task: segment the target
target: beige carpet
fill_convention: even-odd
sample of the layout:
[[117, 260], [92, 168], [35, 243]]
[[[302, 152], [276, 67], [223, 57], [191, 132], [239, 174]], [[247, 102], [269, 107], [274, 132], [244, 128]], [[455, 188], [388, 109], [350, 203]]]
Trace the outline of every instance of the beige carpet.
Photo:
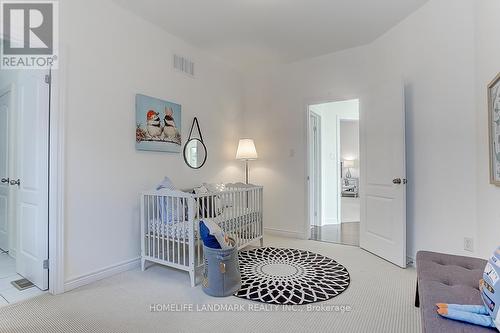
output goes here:
[[[312, 241], [295, 240], [266, 236], [265, 245], [297, 248], [313, 251], [334, 258], [348, 268], [351, 275], [351, 284], [347, 291], [330, 301], [315, 304], [323, 307], [308, 311], [305, 306], [295, 308], [291, 311], [269, 309], [256, 312], [261, 304], [233, 297], [219, 299], [206, 296], [199, 287], [190, 288], [187, 273], [158, 266], [151, 267], [144, 273], [139, 270], [129, 271], [58, 296], [47, 295], [0, 309], [0, 332], [174, 332], [360, 332], [409, 333], [421, 331], [419, 310], [413, 307], [415, 283], [415, 269], [403, 270], [358, 248]], [[195, 308], [207, 303], [216, 304], [237, 305], [248, 311], [242, 312], [172, 312], [150, 312], [150, 306], [155, 303], [168, 304], [191, 304]], [[352, 307], [350, 312], [336, 312], [324, 307], [333, 304]], [[249, 311], [250, 304], [256, 308]]]

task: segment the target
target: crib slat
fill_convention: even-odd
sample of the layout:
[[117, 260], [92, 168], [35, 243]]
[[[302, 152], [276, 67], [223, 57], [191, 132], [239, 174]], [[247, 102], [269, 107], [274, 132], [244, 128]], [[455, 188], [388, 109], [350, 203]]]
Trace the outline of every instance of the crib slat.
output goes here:
[[[155, 222], [155, 200], [152, 200], [151, 205], [151, 214], [152, 224], [152, 228], [150, 236], [151, 244], [151, 256], [154, 257], [155, 251], [154, 253], [155, 245], [155, 227], [156, 229]], [[155, 199], [154, 197], [151, 199]]]
[[252, 189], [251, 199], [252, 198], [251, 203], [252, 201], [251, 206], [250, 213], [252, 225], [252, 238], [255, 238], [256, 236], [255, 223], [254, 213], [255, 207], [254, 208], [255, 202], [255, 189]]
[[163, 214], [163, 208], [164, 206], [163, 199], [160, 195], [158, 199], [157, 197], [158, 205], [158, 235], [157, 254], [157, 258], [160, 259], [162, 258], [163, 239], [164, 231], [163, 233], [164, 224], [162, 220]]
[[248, 214], [249, 214], [250, 223], [249, 230], [251, 238], [254, 239], [255, 237], [255, 231], [254, 226], [255, 228], [255, 222], [253, 217], [254, 203], [254, 196], [255, 192], [254, 189], [251, 189], [249, 194], [250, 196], [250, 202]]
[[166, 224], [164, 220], [165, 219], [165, 215], [167, 211], [166, 208], [166, 204], [165, 197], [161, 196], [160, 198], [161, 206], [160, 216], [161, 222], [160, 220], [161, 230], [161, 259], [165, 261], [165, 249], [166, 229]]
[[[145, 254], [145, 234], [144, 236], [145, 230], [145, 223], [144, 225], [145, 217], [145, 208], [144, 206], [145, 200], [144, 196], [140, 196], [140, 221], [141, 243], [141, 259], [144, 258]], [[145, 266], [141, 266], [142, 269]], [[141, 261], [142, 265], [143, 261]]]
[[243, 242], [243, 240], [245, 236], [244, 231], [244, 224], [245, 226], [244, 216], [245, 198], [245, 190], [241, 190], [239, 196], [240, 200], [239, 201], [240, 203], [238, 207], [238, 213], [236, 221], [236, 225], [240, 227], [239, 228], [240, 241], [238, 245], [240, 247]]
[[[196, 201], [195, 208], [196, 220], [199, 224], [200, 218], [200, 202], [199, 197], [197, 197], [195, 203]], [[197, 247], [197, 251], [198, 265], [202, 264], [201, 263], [201, 259], [202, 255], [201, 250], [201, 237], [200, 235], [200, 240]]]
[[205, 197], [202, 197], [201, 203], [202, 205], [202, 209], [201, 214], [202, 214], [201, 218], [204, 219], [206, 218], [205, 200]]
[[250, 222], [249, 218], [250, 218], [248, 211], [249, 213], [249, 197], [250, 191], [247, 189], [246, 188], [245, 195], [245, 206], [243, 207], [244, 212], [245, 228], [244, 227], [245, 240], [248, 241], [250, 236], [249, 228], [250, 226]]
[[178, 197], [176, 198], [177, 204], [177, 225], [176, 229], [177, 245], [177, 263], [180, 264], [180, 248], [181, 236], [181, 231], [178, 223], [181, 223], [180, 218], [180, 210], [179, 212], [180, 206], [180, 201]]
[[184, 239], [184, 257], [185, 265], [189, 266], [190, 265], [189, 254], [189, 242], [193, 239], [194, 241], [194, 236], [191, 231], [193, 223], [189, 223], [189, 207], [186, 200], [184, 198], [182, 214], [183, 216], [183, 222], [184, 234], [186, 235]]
[[260, 190], [259, 188], [260, 198], [259, 212], [260, 218], [259, 224], [260, 230], [260, 235], [263, 235], [263, 189], [261, 188]]
[[151, 207], [150, 206], [150, 196], [146, 196], [147, 203], [146, 208], [147, 206], [146, 212], [147, 210], [147, 218], [146, 216], [147, 222], [147, 246], [146, 255], [150, 256], [150, 229], [151, 225], [150, 212]]
[[232, 205], [230, 193], [225, 193], [224, 196], [224, 206], [225, 204], [224, 214], [223, 218], [224, 230], [229, 232], [230, 231], [229, 229], [230, 227], [228, 221], [231, 209], [232, 209]]
[[238, 235], [235, 231], [234, 229], [235, 223], [234, 225], [234, 220], [236, 217], [236, 212], [238, 205], [237, 197], [237, 193], [235, 190], [232, 194], [232, 197], [233, 207], [231, 211], [231, 218], [229, 222], [230, 224], [229, 228], [230, 227], [233, 233], [236, 243], [237, 246], [238, 244]]
[[258, 229], [258, 220], [256, 215], [257, 207], [257, 202], [258, 194], [257, 189], [254, 189], [253, 200], [253, 204], [252, 215], [254, 227], [254, 237], [259, 237], [260, 235]]
[[215, 199], [214, 201], [215, 196], [213, 195], [212, 195], [208, 197], [209, 203], [210, 201], [209, 208], [210, 211], [209, 216], [210, 218], [214, 218], [215, 217], [214, 213], [215, 211], [214, 207]]
[[240, 214], [239, 214], [237, 223], [243, 227], [241, 227], [242, 231], [239, 233], [241, 234], [240, 243], [240, 247], [243, 243], [245, 238], [245, 214], [246, 200], [245, 196], [246, 194], [246, 190], [242, 190], [240, 197], [240, 206], [239, 208]]
[[[237, 227], [239, 223], [239, 216], [241, 216], [241, 201], [242, 193], [243, 192], [239, 191], [237, 193], [237, 204], [235, 217], [234, 222], [235, 227]], [[237, 245], [240, 246], [241, 244], [240, 240], [241, 236], [241, 231], [239, 231], [238, 234], [238, 240]]]
[[181, 200], [181, 207], [182, 229], [183, 240], [182, 244], [183, 254], [183, 265], [186, 265], [186, 239], [187, 241], [186, 232], [185, 212], [184, 200], [182, 198]]
[[167, 261], [170, 261], [170, 242], [172, 233], [171, 232], [171, 223], [170, 219], [172, 218], [172, 197], [168, 196], [167, 198], [166, 196], [167, 208], [167, 218], [165, 222], [166, 228], [166, 239], [167, 257]]
[[161, 226], [160, 213], [159, 215], [160, 210], [159, 205], [160, 207], [160, 203], [158, 200], [158, 196], [155, 201], [156, 203], [156, 208], [155, 212], [156, 216], [155, 221], [157, 221], [157, 227], [155, 228], [156, 234], [155, 240], [156, 242], [156, 254], [155, 258], [161, 258], [159, 257], [160, 241], [160, 232]]
[[170, 222], [169, 226], [171, 231], [170, 232], [170, 242], [172, 246], [172, 262], [176, 264], [177, 263], [176, 258], [176, 250], [175, 245], [177, 238], [176, 228], [174, 223], [175, 215], [175, 197], [171, 197], [171, 201], [172, 205], [170, 209], [172, 210], [172, 222]]

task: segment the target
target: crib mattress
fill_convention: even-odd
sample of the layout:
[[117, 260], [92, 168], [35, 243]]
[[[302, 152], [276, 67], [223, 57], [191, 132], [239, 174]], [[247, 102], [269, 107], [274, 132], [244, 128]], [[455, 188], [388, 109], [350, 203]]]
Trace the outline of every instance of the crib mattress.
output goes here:
[[[240, 238], [245, 237], [250, 237], [250, 225], [256, 221], [259, 216], [259, 212], [251, 211], [253, 212], [238, 212], [238, 215], [231, 217], [232, 213], [227, 212], [211, 219], [216, 223], [227, 233], [230, 235], [236, 233]], [[149, 233], [159, 235], [173, 239], [182, 240], [189, 240], [189, 233], [190, 221], [175, 221], [166, 223], [159, 219], [151, 219], [149, 223]], [[195, 225], [195, 239], [198, 239], [198, 227]]]

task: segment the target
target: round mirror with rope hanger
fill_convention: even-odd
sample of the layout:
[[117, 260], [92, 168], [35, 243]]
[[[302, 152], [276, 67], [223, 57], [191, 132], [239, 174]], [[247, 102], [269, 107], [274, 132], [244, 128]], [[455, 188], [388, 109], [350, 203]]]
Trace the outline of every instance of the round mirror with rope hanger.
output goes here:
[[[185, 163], [191, 168], [196, 169], [200, 169], [205, 163], [207, 159], [207, 149], [204, 143], [201, 131], [199, 125], [198, 118], [194, 117], [193, 121], [187, 141], [184, 147], [183, 154]], [[195, 124], [198, 132], [199, 138], [193, 137], [192, 136]]]

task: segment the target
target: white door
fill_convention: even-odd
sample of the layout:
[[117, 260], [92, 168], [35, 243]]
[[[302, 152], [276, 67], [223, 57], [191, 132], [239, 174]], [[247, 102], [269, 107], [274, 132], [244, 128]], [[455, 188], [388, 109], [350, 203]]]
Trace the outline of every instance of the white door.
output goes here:
[[360, 188], [361, 204], [360, 246], [364, 249], [377, 255], [401, 267], [406, 267], [406, 177], [405, 154], [405, 129], [404, 86], [399, 80], [391, 83], [375, 87], [360, 98], [360, 176], [361, 184]]
[[49, 87], [44, 81], [45, 71], [36, 70], [32, 71], [20, 71], [17, 89], [19, 101], [17, 111], [18, 116], [17, 137], [17, 157], [16, 174], [12, 178], [20, 182], [17, 188], [17, 255], [16, 260], [18, 273], [29, 280], [42, 290], [48, 289], [48, 269], [44, 268], [44, 262], [48, 257], [48, 157], [49, 135]]
[[310, 114], [309, 129], [310, 145], [309, 150], [310, 154], [309, 159], [310, 167], [310, 175], [309, 179], [310, 189], [310, 222], [311, 226], [321, 226], [322, 222], [321, 221], [321, 116], [311, 111]]
[[10, 90], [0, 91], [0, 181], [0, 251], [9, 251], [10, 248], [9, 243], [9, 212], [10, 198], [9, 175], [9, 146], [10, 142], [9, 137], [10, 108], [11, 96], [11, 91]]

